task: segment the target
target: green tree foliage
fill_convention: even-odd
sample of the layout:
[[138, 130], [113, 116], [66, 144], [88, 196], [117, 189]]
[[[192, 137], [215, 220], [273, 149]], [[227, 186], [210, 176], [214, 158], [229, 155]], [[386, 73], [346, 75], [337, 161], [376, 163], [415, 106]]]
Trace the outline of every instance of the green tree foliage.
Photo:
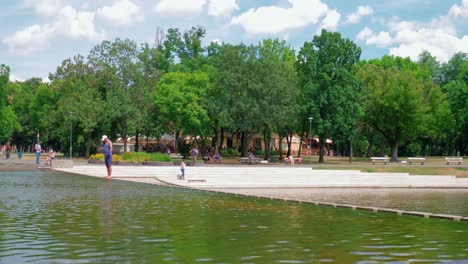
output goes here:
[[446, 93], [450, 107], [455, 119], [455, 123], [452, 128], [449, 134], [452, 140], [449, 145], [449, 146], [452, 151], [448, 151], [453, 155], [455, 154], [468, 155], [468, 53], [457, 53], [445, 64], [442, 67], [442, 90]]
[[421, 137], [434, 137], [451, 125], [451, 114], [446, 103], [443, 102], [445, 98], [441, 92], [439, 86], [435, 85], [429, 75], [422, 74], [417, 65], [409, 60], [403, 64], [401, 62], [405, 61], [398, 57], [394, 59], [394, 64], [389, 63], [391, 58], [385, 57], [385, 64], [377, 60], [372, 60], [361, 68], [357, 74], [361, 81], [365, 98], [365, 110], [364, 123], [368, 125], [383, 135], [392, 149], [391, 161], [397, 161], [399, 145], [404, 142], [408, 142]]
[[9, 104], [7, 96], [7, 87], [9, 80], [9, 76], [10, 70], [8, 66], [1, 64], [0, 67], [0, 142], [10, 141], [14, 130], [21, 130], [21, 125], [17, 122], [17, 118], [12, 108]]
[[315, 36], [312, 42], [306, 42], [299, 52], [297, 63], [297, 69], [301, 91], [302, 108], [304, 112], [302, 116], [304, 123], [307, 116], [313, 117], [313, 126], [320, 138], [320, 151], [319, 162], [324, 162], [324, 147], [326, 139], [333, 136], [346, 134], [359, 116], [361, 112], [359, 83], [352, 71], [355, 64], [359, 61], [361, 50], [357, 45], [348, 39], [343, 39], [339, 33], [333, 33], [322, 30], [321, 36]]
[[159, 112], [165, 119], [165, 123], [173, 128], [176, 133], [176, 141], [182, 135], [182, 131], [185, 135], [204, 136], [210, 131], [210, 120], [202, 102], [204, 96], [210, 84], [208, 74], [200, 71], [191, 73], [179, 72], [172, 72], [167, 74], [162, 77], [156, 88], [154, 102]]
[[81, 55], [77, 55], [71, 59], [64, 60], [59, 68], [58, 66], [56, 73], [49, 77], [52, 81], [51, 86], [56, 90], [59, 95], [55, 117], [60, 134], [56, 136], [60, 138], [62, 142], [69, 142], [70, 138], [69, 134], [71, 128], [73, 131], [74, 145], [80, 146], [84, 145], [84, 156], [89, 157], [90, 152], [94, 139], [98, 138], [105, 128], [105, 122], [108, 118], [105, 112], [106, 107], [106, 103], [97, 87], [97, 82], [93, 70]]
[[127, 151], [127, 136], [131, 133], [135, 133], [136, 124], [144, 117], [137, 104], [138, 98], [143, 93], [139, 88], [143, 87], [137, 83], [140, 75], [137, 63], [138, 59], [138, 53], [137, 44], [130, 40], [115, 39], [113, 42], [108, 41], [104, 41], [92, 49], [88, 57], [89, 62], [99, 80], [98, 82], [101, 90], [107, 103], [105, 111], [109, 116], [112, 131], [119, 131], [124, 141], [124, 150]]

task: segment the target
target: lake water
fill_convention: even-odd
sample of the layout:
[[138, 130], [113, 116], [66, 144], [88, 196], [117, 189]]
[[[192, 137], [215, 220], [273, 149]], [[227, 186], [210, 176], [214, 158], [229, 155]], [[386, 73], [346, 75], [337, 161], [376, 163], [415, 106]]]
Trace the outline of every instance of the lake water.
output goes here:
[[346, 263], [411, 263], [420, 261], [435, 263], [443, 261], [468, 259], [468, 223], [439, 219], [432, 219], [318, 206], [197, 191], [118, 181], [106, 181], [97, 178], [58, 173], [35, 171], [0, 172], [0, 263], [215, 263], [316, 263], [325, 262]]

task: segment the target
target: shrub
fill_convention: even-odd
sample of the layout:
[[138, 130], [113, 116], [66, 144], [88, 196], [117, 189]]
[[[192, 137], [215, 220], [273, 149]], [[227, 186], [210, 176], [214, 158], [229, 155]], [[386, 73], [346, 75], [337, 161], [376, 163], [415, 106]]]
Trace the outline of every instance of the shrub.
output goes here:
[[168, 154], [162, 153], [155, 153], [135, 152], [127, 152], [122, 154], [122, 160], [131, 162], [135, 162], [140, 163], [138, 162], [153, 161], [162, 161], [164, 162], [171, 161], [171, 159]]
[[102, 160], [103, 162], [104, 158], [104, 154], [102, 153], [98, 153], [93, 155], [92, 155], [88, 158], [91, 160]]
[[117, 162], [122, 161], [122, 157], [117, 154], [113, 154], [112, 156], [112, 160], [113, 162]]
[[224, 157], [236, 157], [237, 153], [237, 150], [233, 148], [228, 148], [230, 149], [221, 150], [221, 155]]

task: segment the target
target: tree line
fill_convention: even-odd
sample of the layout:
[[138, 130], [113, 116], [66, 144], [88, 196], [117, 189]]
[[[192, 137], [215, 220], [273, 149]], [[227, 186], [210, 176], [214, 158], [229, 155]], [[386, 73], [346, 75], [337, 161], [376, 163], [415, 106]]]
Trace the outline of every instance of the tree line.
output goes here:
[[270, 158], [272, 134], [288, 141], [288, 157], [293, 135], [299, 135], [302, 140], [313, 137], [309, 133], [319, 137], [319, 161], [324, 162], [325, 139], [332, 138], [337, 153], [350, 156], [390, 155], [395, 162], [399, 156], [468, 155], [468, 57], [466, 53], [457, 53], [447, 62], [441, 63], [427, 51], [421, 53], [417, 61], [386, 55], [379, 59], [361, 60], [361, 48], [352, 41], [342, 37], [339, 33], [323, 30], [298, 50], [292, 49], [284, 40], [266, 39], [255, 45], [220, 43], [213, 42], [203, 47], [204, 29], [197, 26], [184, 32], [172, 27], [166, 33], [158, 29], [154, 44], [145, 43], [140, 45], [129, 39], [106, 40], [95, 46], [86, 57], [79, 55], [64, 60], [49, 77], [51, 83], [44, 83], [37, 77], [21, 82], [9, 82], [9, 67], [2, 64], [0, 68], [0, 140], [23, 147], [33, 145], [39, 135], [44, 144], [67, 150], [72, 129], [75, 154], [87, 157], [96, 150], [101, 134], [108, 134], [112, 140], [122, 135], [127, 150], [126, 135], [136, 135], [136, 144], [140, 142], [139, 135], [158, 136], [164, 133], [174, 134], [178, 143], [186, 135], [198, 136], [202, 144], [210, 144], [218, 151], [227, 134], [237, 137], [240, 143], [239, 149], [242, 156], [247, 156], [249, 142], [253, 135], [262, 135], [265, 143], [265, 159]]

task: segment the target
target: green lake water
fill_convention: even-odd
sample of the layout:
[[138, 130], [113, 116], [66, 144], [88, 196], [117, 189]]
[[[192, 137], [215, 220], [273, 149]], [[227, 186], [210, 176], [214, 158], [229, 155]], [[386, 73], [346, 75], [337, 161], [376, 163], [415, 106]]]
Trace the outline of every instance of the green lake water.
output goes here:
[[432, 219], [318, 206], [198, 191], [125, 182], [116, 180], [111, 182], [96, 178], [59, 173], [35, 171], [21, 172], [0, 172], [0, 263], [243, 263], [319, 263], [323, 262], [346, 263], [436, 263], [444, 261], [468, 259], [468, 223], [439, 219]]

